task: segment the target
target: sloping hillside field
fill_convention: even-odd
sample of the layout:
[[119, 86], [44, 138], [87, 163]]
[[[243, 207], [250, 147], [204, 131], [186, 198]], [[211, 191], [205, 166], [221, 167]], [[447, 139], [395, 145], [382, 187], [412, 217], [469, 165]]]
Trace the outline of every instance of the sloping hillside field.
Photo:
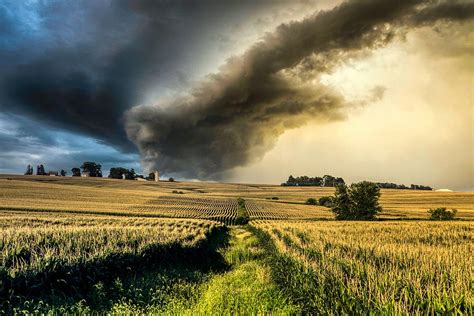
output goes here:
[[[474, 193], [400, 190], [382, 190], [381, 203], [383, 210], [377, 222], [336, 222], [330, 208], [304, 204], [307, 199], [333, 195], [333, 188], [290, 187], [202, 182], [149, 182], [86, 178], [2, 175], [0, 179], [0, 314], [33, 313], [83, 313], [106, 312], [113, 314], [135, 313], [196, 314], [274, 313], [285, 314], [303, 313], [312, 314], [432, 314], [473, 314]], [[438, 207], [457, 208], [457, 220], [448, 222], [429, 221], [427, 210]]]

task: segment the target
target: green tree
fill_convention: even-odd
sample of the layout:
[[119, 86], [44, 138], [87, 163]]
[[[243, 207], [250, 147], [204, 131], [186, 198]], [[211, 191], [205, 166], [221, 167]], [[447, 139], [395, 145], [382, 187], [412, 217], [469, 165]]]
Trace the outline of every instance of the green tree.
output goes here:
[[129, 170], [126, 169], [125, 175], [125, 179], [130, 180], [134, 180], [136, 176], [135, 170], [133, 168]]
[[71, 170], [73, 178], [74, 177], [80, 177], [81, 175], [81, 173], [80, 168], [74, 167], [76, 168], [72, 168]]
[[128, 171], [129, 170], [121, 167], [112, 167], [109, 172], [109, 176], [107, 177], [114, 179], [122, 179], [124, 174], [126, 174]]
[[82, 170], [83, 168], [83, 172], [88, 173], [90, 177], [102, 177], [101, 165], [94, 162], [84, 162], [81, 167]]
[[336, 187], [336, 191], [333, 198], [333, 203], [332, 210], [335, 214], [337, 219], [346, 219], [351, 216], [352, 207], [352, 203], [350, 199], [348, 186], [344, 184], [345, 185], [340, 185]]
[[370, 182], [365, 181], [353, 184], [349, 187], [345, 184], [337, 186], [335, 194], [333, 198], [333, 203], [332, 210], [335, 214], [337, 220], [371, 220], [375, 219], [377, 214], [382, 211], [378, 201], [380, 196], [380, 188], [375, 184]]
[[327, 207], [332, 207], [332, 199], [334, 199], [330, 196], [323, 196], [319, 198], [319, 205]]
[[430, 219], [433, 220], [454, 220], [456, 215], [457, 211], [456, 209], [452, 209], [452, 211], [450, 211], [445, 208], [438, 208], [434, 209], [430, 209], [428, 212], [430, 215]]
[[316, 205], [318, 204], [316, 199], [314, 198], [308, 198], [305, 203], [309, 205]]

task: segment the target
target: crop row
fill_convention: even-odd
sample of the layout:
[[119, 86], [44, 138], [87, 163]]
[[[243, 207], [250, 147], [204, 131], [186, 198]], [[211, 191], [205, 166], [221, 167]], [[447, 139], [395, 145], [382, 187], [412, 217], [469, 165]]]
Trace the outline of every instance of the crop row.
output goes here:
[[175, 194], [164, 192], [156, 192], [144, 190], [128, 190], [116, 188], [104, 187], [96, 188], [92, 187], [63, 185], [22, 181], [0, 181], [0, 210], [39, 212], [56, 212], [79, 213], [111, 215], [159, 217], [208, 219], [232, 225], [237, 215], [238, 206], [237, 199], [223, 198], [207, 198], [198, 197], [194, 194]]
[[[288, 288], [293, 287], [292, 294], [298, 296], [311, 297], [311, 300], [305, 299], [307, 310], [348, 314], [368, 313], [369, 311], [392, 314], [431, 314], [435, 313], [472, 314], [474, 301], [472, 289], [472, 260], [474, 233], [474, 223], [447, 223], [440, 225], [430, 222], [350, 222], [309, 222], [303, 223], [258, 221], [252, 224], [270, 235], [281, 253], [290, 258], [282, 269], [290, 275]], [[303, 267], [290, 272], [290, 262], [296, 262]]]
[[283, 203], [252, 200], [246, 200], [245, 202], [247, 211], [251, 220], [294, 220], [330, 218], [332, 215], [330, 211], [322, 207], [312, 206], [307, 205]]
[[232, 224], [237, 216], [238, 206], [236, 199], [212, 198], [185, 197], [181, 196], [177, 197], [171, 196], [162, 196], [156, 199], [147, 201], [146, 205], [141, 205], [131, 210], [145, 214], [150, 213], [157, 213], [171, 217], [178, 218], [194, 218], [214, 220], [227, 224]]
[[182, 246], [191, 247], [206, 238], [206, 234], [217, 226], [211, 222], [188, 220], [171, 220], [151, 218], [123, 218], [83, 216], [58, 216], [54, 214], [25, 215], [2, 212], [0, 218], [0, 255], [2, 266], [10, 276], [36, 271], [41, 271], [45, 269], [53, 262], [60, 265], [71, 265], [93, 261], [115, 254], [131, 254], [136, 255], [142, 252], [150, 246], [178, 244]]

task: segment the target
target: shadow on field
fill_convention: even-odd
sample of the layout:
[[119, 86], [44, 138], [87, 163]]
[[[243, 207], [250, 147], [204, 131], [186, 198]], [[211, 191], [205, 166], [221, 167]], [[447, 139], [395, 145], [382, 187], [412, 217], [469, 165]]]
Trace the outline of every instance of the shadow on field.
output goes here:
[[151, 301], [156, 304], [166, 305], [168, 300], [177, 295], [187, 295], [186, 292], [200, 284], [209, 274], [223, 272], [229, 269], [220, 251], [229, 245], [229, 234], [227, 226], [212, 231], [206, 240], [193, 247], [183, 247], [179, 243], [151, 246], [144, 252], [137, 255], [114, 254], [103, 259], [69, 266], [60, 265], [60, 262], [52, 264], [40, 273], [19, 275], [12, 278], [0, 267], [0, 314], [16, 314], [20, 312], [39, 313], [50, 311], [57, 313], [77, 313], [109, 310], [116, 302], [131, 302], [145, 305]]

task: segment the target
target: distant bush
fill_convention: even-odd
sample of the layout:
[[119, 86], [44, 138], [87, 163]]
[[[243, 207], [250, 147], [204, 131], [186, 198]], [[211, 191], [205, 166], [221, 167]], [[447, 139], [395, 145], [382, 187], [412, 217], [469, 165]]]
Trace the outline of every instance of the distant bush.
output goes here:
[[316, 199], [314, 198], [308, 198], [305, 203], [305, 204], [310, 205], [318, 205], [318, 203]]
[[333, 198], [330, 196], [322, 196], [324, 197], [320, 197], [318, 203], [319, 201], [319, 205], [327, 207], [332, 207], [333, 203]]
[[279, 200], [279, 198], [277, 197], [273, 197], [270, 199], [275, 200]]
[[363, 181], [362, 182], [351, 184], [350, 188], [344, 184], [336, 187], [336, 191], [333, 200], [332, 210], [335, 214], [337, 220], [372, 220], [376, 218], [376, 216], [382, 209], [379, 205], [378, 200], [380, 196], [380, 188], [374, 183]]
[[174, 178], [171, 177], [171, 179], [170, 177], [168, 181], [170, 182], [174, 182], [175, 181]]
[[184, 192], [182, 191], [173, 190], [172, 193], [177, 194], [184, 194]]
[[431, 209], [427, 212], [430, 214], [430, 219], [433, 220], [454, 220], [456, 215], [457, 211], [456, 209], [453, 209], [450, 211], [445, 208], [437, 208], [435, 209]]

